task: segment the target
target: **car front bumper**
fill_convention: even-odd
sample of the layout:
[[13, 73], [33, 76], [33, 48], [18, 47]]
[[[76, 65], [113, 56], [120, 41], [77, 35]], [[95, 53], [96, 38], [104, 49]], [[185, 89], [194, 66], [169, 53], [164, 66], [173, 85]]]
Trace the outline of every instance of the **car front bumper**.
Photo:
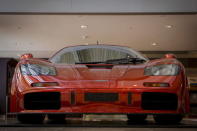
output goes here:
[[[184, 108], [182, 100], [182, 96], [178, 90], [164, 88], [152, 89], [137, 89], [139, 88], [131, 89], [126, 88], [124, 89], [81, 89], [71, 89], [73, 88], [65, 90], [63, 89], [52, 89], [34, 90], [22, 93], [18, 102], [18, 104], [16, 104], [15, 111], [12, 111], [12, 113], [59, 113], [68, 114], [72, 113], [93, 114], [137, 114], [135, 113], [144, 114], [184, 114]], [[30, 94], [34, 94], [28, 97], [26, 97]]]

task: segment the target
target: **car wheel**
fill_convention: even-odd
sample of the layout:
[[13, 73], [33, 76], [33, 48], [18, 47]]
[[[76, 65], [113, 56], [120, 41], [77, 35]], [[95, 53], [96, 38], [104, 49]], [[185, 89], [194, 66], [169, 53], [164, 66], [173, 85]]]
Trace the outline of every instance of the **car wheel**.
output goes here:
[[63, 114], [48, 114], [48, 119], [52, 121], [65, 121], [65, 115]]
[[155, 115], [153, 116], [156, 123], [171, 124], [173, 124], [180, 123], [183, 118], [183, 115]]
[[127, 117], [129, 121], [135, 122], [139, 122], [146, 121], [144, 120], [148, 117], [147, 116], [146, 114], [127, 114]]
[[18, 114], [17, 116], [17, 120], [21, 122], [22, 123], [42, 123], [44, 121], [45, 117], [45, 115], [43, 114]]

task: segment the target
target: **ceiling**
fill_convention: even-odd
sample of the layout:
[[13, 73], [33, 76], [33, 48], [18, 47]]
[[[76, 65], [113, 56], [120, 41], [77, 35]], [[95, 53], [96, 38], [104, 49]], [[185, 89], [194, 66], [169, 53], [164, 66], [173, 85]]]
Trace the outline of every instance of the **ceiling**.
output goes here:
[[28, 52], [33, 53], [37, 57], [49, 57], [58, 50], [64, 47], [73, 45], [96, 44], [97, 40], [101, 44], [123, 45], [128, 46], [136, 50], [145, 51], [197, 51], [197, 14], [173, 15], [92, 15], [62, 15], [64, 14], [56, 15], [26, 15], [22, 14], [10, 15], [0, 14], [0, 57], [18, 57], [20, 54]]

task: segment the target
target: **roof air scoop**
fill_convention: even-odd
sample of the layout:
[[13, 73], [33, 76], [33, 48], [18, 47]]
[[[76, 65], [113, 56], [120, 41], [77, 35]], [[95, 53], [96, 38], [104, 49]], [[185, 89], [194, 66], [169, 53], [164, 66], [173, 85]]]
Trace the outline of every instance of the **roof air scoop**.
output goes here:
[[163, 57], [168, 58], [175, 58], [176, 59], [177, 58], [176, 55], [172, 54], [165, 54], [165, 56]]
[[33, 58], [33, 55], [30, 53], [25, 53], [27, 54], [23, 54], [20, 56], [20, 60], [25, 59], [29, 59]]

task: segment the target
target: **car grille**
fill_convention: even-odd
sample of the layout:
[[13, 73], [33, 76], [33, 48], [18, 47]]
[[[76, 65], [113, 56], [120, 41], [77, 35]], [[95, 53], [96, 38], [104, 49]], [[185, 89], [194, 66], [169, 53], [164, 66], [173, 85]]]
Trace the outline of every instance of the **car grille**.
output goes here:
[[29, 93], [24, 95], [24, 108], [28, 110], [44, 110], [44, 109], [46, 110], [59, 109], [61, 105], [60, 98], [60, 93], [58, 92], [36, 92], [34, 93]]
[[176, 110], [178, 105], [178, 99], [176, 94], [168, 93], [163, 93], [155, 92], [157, 93], [149, 92], [144, 92], [146, 93], [142, 93], [142, 109], [147, 110]]
[[118, 93], [85, 93], [84, 99], [86, 100], [84, 101], [93, 102], [113, 102], [118, 101], [119, 97]]

